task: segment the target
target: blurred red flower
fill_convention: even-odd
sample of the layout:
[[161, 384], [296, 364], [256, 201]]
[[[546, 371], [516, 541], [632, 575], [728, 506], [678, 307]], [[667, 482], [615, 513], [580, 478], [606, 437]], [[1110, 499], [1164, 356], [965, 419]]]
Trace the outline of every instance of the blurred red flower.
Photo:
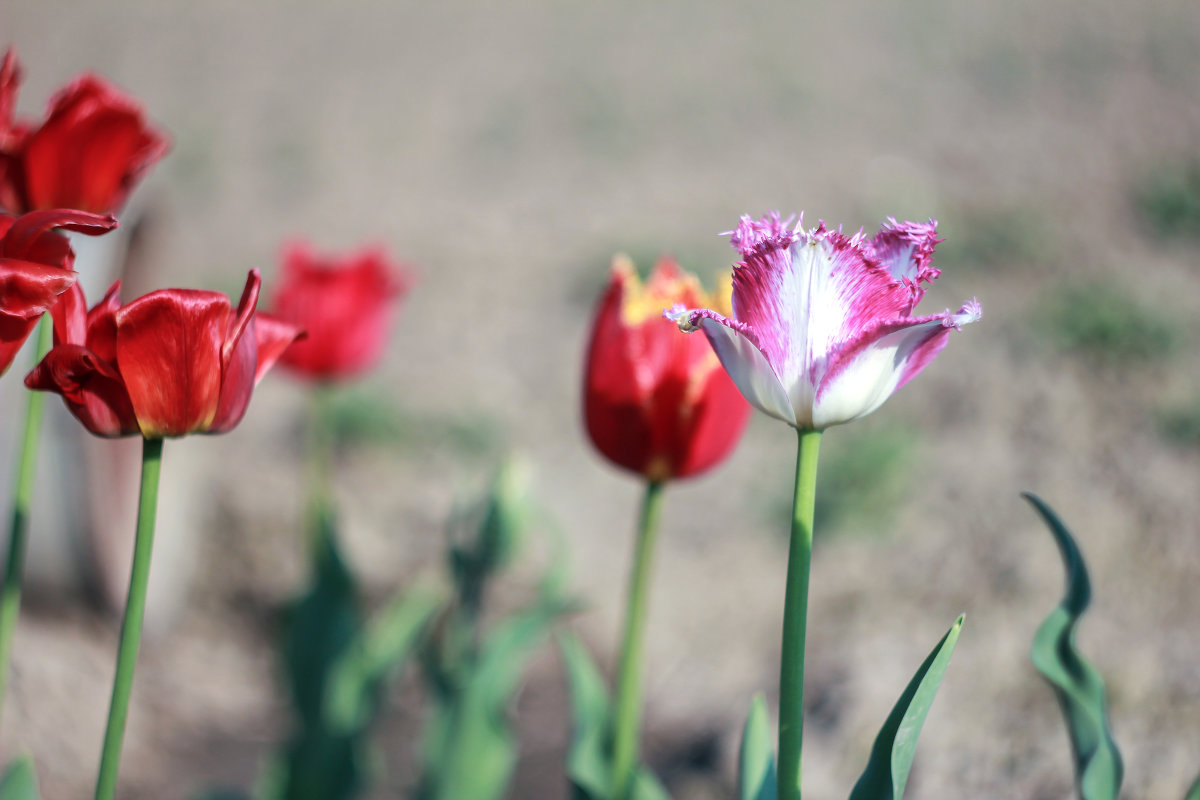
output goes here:
[[709, 295], [703, 291], [698, 280], [668, 259], [661, 260], [644, 286], [627, 258], [614, 261], [609, 287], [597, 306], [587, 358], [584, 393], [585, 420], [592, 442], [602, 454], [618, 465], [654, 481], [691, 476], [712, 467], [728, 455], [740, 437], [751, 409], [721, 366], [708, 341], [696, 344], [699, 337], [681, 337], [673, 324], [662, 317], [662, 311], [676, 305], [704, 301], [729, 306], [729, 284]]
[[57, 207], [80, 209], [97, 213], [118, 212], [145, 172], [166, 153], [169, 145], [167, 137], [144, 121], [142, 105], [100, 77], [86, 72], [57, 93], [50, 101], [45, 120], [39, 124], [13, 120], [22, 70], [11, 48], [0, 65], [0, 207], [16, 212]]
[[82, 290], [75, 284], [51, 311], [55, 324], [55, 346], [25, 380], [27, 387], [61, 394], [69, 410], [94, 434], [110, 437], [137, 434], [149, 438], [230, 431], [242, 419], [256, 383], [300, 333], [296, 327], [256, 311], [261, 276], [252, 269], [236, 312], [225, 294], [201, 290], [169, 289], [152, 292], [122, 307], [118, 299], [119, 283], [113, 285], [103, 300], [87, 313]]
[[76, 275], [73, 269], [74, 256], [66, 237], [54, 232], [55, 228], [64, 228], [94, 235], [99, 235], [117, 226], [114, 217], [69, 210], [57, 209], [33, 212], [17, 217], [0, 214], [0, 375], [8, 368], [17, 352], [44, 312], [54, 304], [59, 296], [75, 283]]
[[394, 263], [382, 247], [367, 248], [342, 256], [326, 256], [315, 254], [308, 242], [296, 241], [285, 245], [281, 258], [283, 275], [271, 301], [274, 314], [305, 330], [307, 337], [286, 350], [280, 361], [295, 374], [316, 381], [331, 381], [355, 376], [373, 367], [379, 360], [387, 343], [391, 320], [396, 303], [409, 287], [411, 276]]

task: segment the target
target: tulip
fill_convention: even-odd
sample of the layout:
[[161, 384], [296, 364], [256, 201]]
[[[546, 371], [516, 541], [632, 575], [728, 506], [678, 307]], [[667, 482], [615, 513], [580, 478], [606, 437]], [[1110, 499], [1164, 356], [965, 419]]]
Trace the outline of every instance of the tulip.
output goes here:
[[730, 238], [745, 260], [734, 266], [732, 317], [714, 310], [677, 307], [666, 314], [685, 331], [702, 330], [743, 395], [758, 409], [803, 430], [819, 430], [866, 416], [922, 370], [945, 345], [951, 331], [980, 318], [981, 306], [973, 299], [955, 313], [911, 316], [928, 283], [941, 273], [932, 263], [937, 223], [898, 223], [891, 218], [872, 239], [828, 229], [822, 223], [809, 232], [773, 213], [757, 221], [744, 216]]
[[721, 368], [713, 349], [703, 339], [679, 336], [674, 326], [662, 318], [663, 310], [676, 304], [728, 306], [728, 289], [706, 294], [696, 278], [664, 258], [644, 286], [627, 259], [615, 260], [609, 285], [597, 308], [588, 353], [584, 392], [585, 418], [590, 439], [601, 453], [618, 466], [657, 482], [699, 474], [723, 460], [738, 441], [751, 409], [738, 395], [738, 389]]
[[146, 171], [164, 155], [169, 146], [167, 137], [144, 121], [142, 105], [97, 75], [85, 73], [57, 93], [50, 101], [45, 120], [39, 124], [12, 119], [21, 71], [13, 52], [9, 49], [0, 68], [0, 205], [14, 211], [61, 207], [104, 213], [119, 211]]
[[306, 330], [307, 338], [287, 349], [280, 362], [292, 372], [310, 380], [324, 382], [353, 377], [371, 368], [379, 361], [387, 342], [392, 315], [396, 304], [410, 285], [410, 276], [396, 265], [381, 247], [367, 248], [341, 256], [317, 255], [306, 242], [296, 241], [285, 246], [282, 256], [283, 279], [272, 297], [274, 313]]
[[722, 369], [710, 345], [699, 337], [681, 337], [673, 324], [662, 318], [663, 310], [677, 303], [729, 305], [729, 285], [708, 295], [694, 276], [684, 272], [670, 259], [662, 259], [645, 285], [639, 280], [629, 259], [619, 258], [613, 264], [609, 285], [597, 307], [588, 352], [584, 391], [584, 413], [588, 433], [596, 448], [613, 463], [645, 478], [646, 486], [636, 535], [614, 699], [611, 777], [614, 798], [625, 798], [632, 787], [637, 768], [641, 698], [640, 675], [647, 611], [651, 560], [657, 531], [662, 489], [666, 481], [698, 474], [724, 459], [738, 441], [751, 411]]
[[72, 268], [74, 256], [66, 237], [53, 231], [64, 228], [92, 235], [99, 235], [117, 226], [115, 218], [73, 210], [57, 209], [33, 212], [17, 217], [0, 214], [0, 375], [8, 368], [17, 352], [44, 312], [54, 304], [59, 296], [75, 283], [76, 275]]
[[927, 284], [941, 273], [931, 262], [937, 240], [936, 224], [888, 221], [875, 237], [847, 236], [822, 224], [809, 231], [772, 213], [756, 221], [744, 215], [730, 239], [743, 258], [733, 269], [732, 316], [707, 308], [686, 308], [682, 303], [664, 314], [686, 332], [702, 330], [743, 395], [757, 408], [797, 428], [798, 444], [781, 647], [778, 754], [778, 800], [800, 800], [805, 646], [818, 452], [823, 429], [868, 415], [930, 363], [947, 342], [950, 332], [981, 317], [980, 303], [972, 299], [957, 312], [912, 316]]
[[174, 289], [158, 290], [121, 306], [117, 297], [119, 281], [89, 313], [81, 290], [75, 285], [52, 312], [55, 324], [55, 346], [25, 379], [29, 388], [60, 393], [72, 414], [93, 434], [109, 437], [139, 434], [148, 439], [227, 431], [238, 424], [245, 412], [256, 383], [300, 332], [295, 326], [255, 312], [260, 285], [260, 273], [252, 269], [236, 312], [225, 295], [209, 291]]

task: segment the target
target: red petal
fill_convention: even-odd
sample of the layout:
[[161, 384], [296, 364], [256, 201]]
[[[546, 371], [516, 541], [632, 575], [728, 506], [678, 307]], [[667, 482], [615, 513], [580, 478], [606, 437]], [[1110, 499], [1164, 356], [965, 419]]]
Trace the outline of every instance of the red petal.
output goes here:
[[100, 212], [118, 209], [144, 172], [167, 151], [167, 138], [144, 123], [141, 105], [96, 75], [85, 74], [61, 91], [52, 99], [46, 122], [28, 137], [23, 155], [29, 204], [35, 208], [66, 206]]
[[139, 428], [129, 397], [119, 375], [113, 368], [88, 349], [77, 345], [68, 344], [55, 347], [26, 377], [25, 383], [30, 389], [51, 391], [60, 394], [71, 413], [90, 431], [97, 435], [111, 437], [136, 434]]
[[258, 355], [255, 378], [255, 383], [261, 380], [263, 376], [295, 342], [306, 338], [307, 334], [296, 326], [277, 317], [264, 313], [258, 313], [255, 317], [255, 327]]
[[323, 256], [315, 254], [307, 243], [299, 241], [286, 245], [282, 257], [284, 276], [273, 297], [273, 307], [278, 315], [306, 330], [309, 338], [286, 350], [282, 360], [289, 368], [310, 379], [323, 380], [348, 377], [363, 372], [378, 362], [387, 344], [392, 314], [398, 297], [407, 287], [409, 279], [406, 273], [393, 263], [382, 247], [371, 247], [343, 256]]
[[63, 266], [70, 251], [69, 244], [64, 238], [48, 236], [54, 229], [61, 228], [92, 235], [99, 235], [117, 227], [117, 220], [111, 215], [104, 216], [71, 209], [46, 209], [25, 214], [12, 221], [0, 242], [0, 255], [23, 258]]
[[218, 293], [189, 290], [168, 289], [157, 291], [137, 299], [115, 313], [117, 365], [126, 386], [143, 435], [149, 438], [183, 435], [207, 430], [216, 415], [220, 397], [222, 374], [221, 356], [231, 312], [228, 298]]

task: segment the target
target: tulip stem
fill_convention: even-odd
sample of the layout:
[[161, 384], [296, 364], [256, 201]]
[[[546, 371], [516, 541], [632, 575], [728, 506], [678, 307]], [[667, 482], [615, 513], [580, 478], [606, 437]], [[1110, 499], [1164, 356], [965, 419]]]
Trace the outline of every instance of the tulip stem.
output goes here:
[[782, 642], [779, 724], [778, 781], [778, 800], [801, 800], [801, 759], [803, 724], [803, 688], [808, 595], [813, 536], [813, 522], [818, 455], [821, 431], [799, 430], [795, 490], [787, 575]]
[[[6, 692], [12, 644], [21, 600], [22, 581], [29, 534], [30, 510], [36, 474], [36, 461], [45, 400], [43, 392], [31, 391], [28, 395], [25, 425], [16, 480], [3, 587], [0, 591], [0, 717]], [[47, 315], [43, 315], [38, 327], [33, 364], [38, 364], [50, 349], [52, 342], [52, 324]]]
[[124, 732], [143, 622], [154, 533], [163, 439], [143, 439], [143, 459], [135, 545], [130, 581], [121, 633], [111, 701], [95, 795], [96, 800], [110, 800], [114, 795]]
[[633, 786], [637, 762], [641, 697], [640, 677], [644, 632], [646, 621], [648, 587], [652, 556], [658, 525], [663, 483], [651, 480], [646, 486], [637, 536], [633, 568], [630, 578], [623, 643], [618, 670], [615, 714], [613, 724], [613, 800], [626, 800]]
[[314, 569], [324, 555], [332, 533], [332, 521], [330, 517], [333, 509], [332, 480], [335, 440], [329, 387], [318, 385], [311, 391], [309, 407], [307, 454], [309, 471], [308, 504], [308, 532], [309, 560]]

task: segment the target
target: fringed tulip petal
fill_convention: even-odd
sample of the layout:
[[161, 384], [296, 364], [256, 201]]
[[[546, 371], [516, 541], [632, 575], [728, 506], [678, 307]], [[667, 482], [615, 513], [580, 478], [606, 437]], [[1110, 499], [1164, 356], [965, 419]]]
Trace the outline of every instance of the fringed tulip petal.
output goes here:
[[910, 315], [928, 283], [941, 273], [931, 264], [937, 240], [936, 224], [888, 221], [873, 239], [826, 228], [823, 223], [807, 231], [774, 213], [758, 220], [743, 216], [730, 241], [744, 259], [733, 268], [733, 319], [706, 309], [671, 313], [683, 331], [703, 329], [724, 365], [746, 398], [761, 410], [802, 429], [820, 429], [864, 416], [873, 411], [932, 360], [953, 330], [980, 317], [978, 302], [967, 303], [959, 313], [915, 318]]
[[122, 308], [116, 315], [117, 341], [117, 361], [143, 434], [147, 438], [183, 435], [208, 429], [215, 418], [221, 393], [222, 371], [221, 356], [231, 312], [228, 297], [210, 292], [170, 289], [157, 291], [136, 300]]
[[705, 334], [722, 365], [745, 398], [759, 410], [794, 425], [795, 416], [789, 396], [775, 371], [747, 328], [721, 316], [701, 311], [695, 313], [688, 325], [700, 328]]
[[818, 391], [813, 411], [813, 427], [818, 428], [862, 417], [877, 409], [884, 401], [925, 367], [945, 345], [951, 331], [979, 318], [978, 304], [968, 304], [957, 314], [946, 314], [882, 324], [864, 333], [860, 339], [841, 351], [827, 373]]

